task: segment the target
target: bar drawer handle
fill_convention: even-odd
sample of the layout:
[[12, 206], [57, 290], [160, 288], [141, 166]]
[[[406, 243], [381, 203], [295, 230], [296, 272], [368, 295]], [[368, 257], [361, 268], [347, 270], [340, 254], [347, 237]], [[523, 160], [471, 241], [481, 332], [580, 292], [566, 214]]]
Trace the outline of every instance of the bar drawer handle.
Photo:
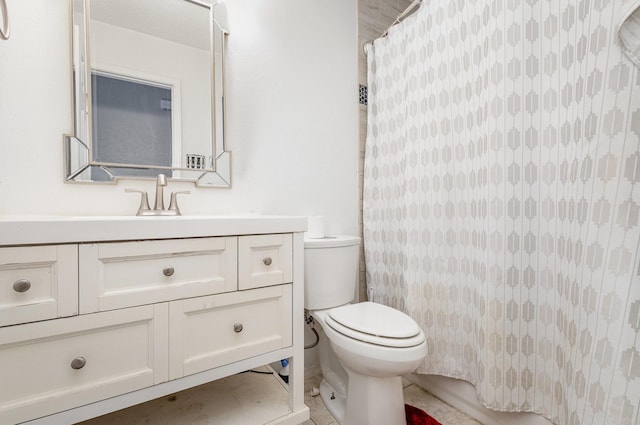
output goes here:
[[174, 267], [170, 266], [168, 266], [163, 269], [163, 275], [167, 277], [169, 277], [173, 275], [175, 271]]
[[83, 357], [77, 357], [73, 359], [71, 363], [71, 368], [75, 370], [78, 370], [83, 368], [86, 364], [86, 359]]
[[236, 333], [238, 333], [242, 332], [243, 328], [243, 325], [240, 323], [235, 323], [233, 328]]
[[16, 281], [15, 281], [13, 285], [13, 290], [19, 293], [23, 293], [27, 291], [31, 288], [31, 283], [29, 280], [25, 279], [20, 279]]
[[266, 257], [263, 259], [263, 263], [267, 266], [270, 266], [272, 263], [272, 258], [270, 257]]

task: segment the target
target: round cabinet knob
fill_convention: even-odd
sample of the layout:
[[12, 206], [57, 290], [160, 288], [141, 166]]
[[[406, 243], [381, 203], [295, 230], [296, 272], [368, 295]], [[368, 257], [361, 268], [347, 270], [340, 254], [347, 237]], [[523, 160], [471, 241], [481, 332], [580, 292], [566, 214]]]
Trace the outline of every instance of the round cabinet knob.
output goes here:
[[71, 363], [71, 368], [75, 370], [78, 370], [83, 368], [86, 364], [86, 359], [83, 357], [77, 357], [73, 359]]
[[263, 259], [263, 263], [267, 266], [270, 266], [272, 263], [272, 258], [270, 257], [266, 257]]
[[163, 275], [167, 277], [169, 277], [173, 275], [175, 271], [174, 267], [170, 266], [168, 266], [163, 269]]
[[25, 279], [20, 279], [16, 281], [15, 281], [13, 285], [13, 290], [17, 292], [22, 293], [28, 291], [31, 287], [31, 283], [29, 280]]
[[243, 325], [240, 323], [235, 323], [233, 328], [236, 333], [240, 333], [243, 329]]

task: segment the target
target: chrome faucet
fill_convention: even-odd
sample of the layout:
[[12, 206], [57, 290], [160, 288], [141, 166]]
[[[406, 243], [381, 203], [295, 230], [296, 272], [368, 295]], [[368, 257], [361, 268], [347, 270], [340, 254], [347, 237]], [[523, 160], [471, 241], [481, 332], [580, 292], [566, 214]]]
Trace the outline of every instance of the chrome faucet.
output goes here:
[[158, 174], [156, 182], [156, 192], [154, 206], [154, 210], [150, 209], [149, 205], [147, 192], [145, 191], [133, 189], [125, 189], [125, 192], [132, 193], [141, 193], [141, 201], [136, 216], [179, 216], [181, 213], [177, 204], [177, 194], [189, 194], [191, 191], [179, 191], [171, 193], [170, 204], [168, 209], [165, 209], [164, 204], [164, 195], [163, 197], [164, 186], [167, 186], [167, 179], [165, 174]]

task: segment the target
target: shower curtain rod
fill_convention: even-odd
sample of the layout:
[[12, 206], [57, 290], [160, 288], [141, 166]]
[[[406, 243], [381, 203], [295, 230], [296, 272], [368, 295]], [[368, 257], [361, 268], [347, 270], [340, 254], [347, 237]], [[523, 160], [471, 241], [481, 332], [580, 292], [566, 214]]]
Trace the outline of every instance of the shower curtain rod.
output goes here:
[[[410, 14], [421, 5], [423, 0], [414, 0], [405, 10], [398, 15], [390, 26], [381, 34], [379, 38], [386, 37], [390, 29], [394, 26], [400, 23], [404, 18]], [[366, 55], [368, 52], [368, 47], [373, 44], [373, 40], [369, 40], [364, 43], [363, 48]]]

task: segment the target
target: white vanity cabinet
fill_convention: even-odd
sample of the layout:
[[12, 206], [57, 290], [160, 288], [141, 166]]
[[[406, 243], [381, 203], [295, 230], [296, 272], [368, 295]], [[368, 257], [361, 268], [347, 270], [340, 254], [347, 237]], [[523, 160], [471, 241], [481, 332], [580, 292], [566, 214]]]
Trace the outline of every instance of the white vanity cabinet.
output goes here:
[[237, 237], [213, 237], [154, 241], [110, 242], [79, 245], [80, 265], [80, 313], [89, 313], [171, 300], [233, 291], [237, 290]]
[[264, 353], [292, 346], [291, 285], [279, 285], [250, 291], [243, 291], [207, 297], [193, 298], [170, 303], [170, 315], [171, 319], [169, 335], [170, 351], [170, 378], [174, 379], [248, 358]]
[[78, 272], [77, 245], [48, 245], [31, 247], [0, 247], [0, 326], [10, 325], [60, 317], [76, 315], [78, 311]]
[[239, 289], [243, 290], [267, 286], [292, 281], [292, 268], [291, 264], [292, 254], [292, 242], [291, 235], [277, 234], [279, 235], [258, 235], [239, 238]]
[[[286, 412], [279, 417], [264, 417], [264, 424], [299, 424], [310, 416], [303, 400], [302, 277], [304, 219], [255, 219], [260, 222], [228, 219], [211, 219], [203, 223], [179, 219], [157, 221], [159, 232], [144, 219], [140, 231], [132, 233], [126, 222], [122, 231], [115, 224], [111, 239], [99, 233], [92, 235], [70, 227], [66, 237], [50, 236], [35, 246], [26, 235], [2, 233], [4, 222], [0, 219], [0, 233], [10, 236], [0, 242], [0, 423], [12, 424], [26, 422], [31, 424], [74, 423], [287, 358], [292, 364]], [[172, 234], [164, 226], [175, 226]], [[18, 243], [21, 237], [27, 242], [23, 246]]]
[[0, 424], [15, 424], [154, 385], [167, 380], [167, 304], [144, 306], [109, 312], [0, 328], [0, 374], [2, 378], [0, 388]]

